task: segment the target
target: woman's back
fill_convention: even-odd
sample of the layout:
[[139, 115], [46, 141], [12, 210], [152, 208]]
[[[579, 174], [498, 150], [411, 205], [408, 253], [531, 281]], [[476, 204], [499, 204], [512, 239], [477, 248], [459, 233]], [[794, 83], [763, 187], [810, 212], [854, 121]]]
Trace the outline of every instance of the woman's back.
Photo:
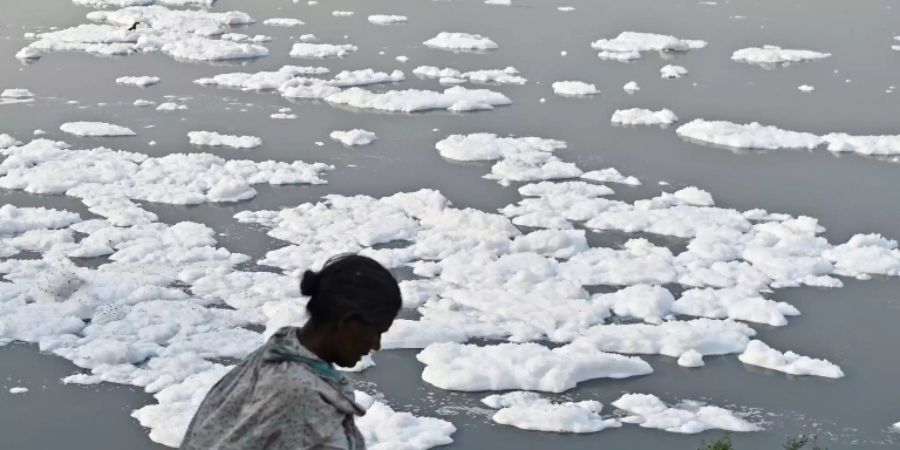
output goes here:
[[364, 410], [353, 401], [353, 390], [345, 378], [328, 364], [303, 347], [298, 338], [298, 328], [287, 327], [280, 330], [264, 345], [231, 371], [208, 392], [188, 430], [181, 448], [186, 450], [231, 449], [364, 449], [362, 438], [353, 424], [353, 416], [363, 414]]

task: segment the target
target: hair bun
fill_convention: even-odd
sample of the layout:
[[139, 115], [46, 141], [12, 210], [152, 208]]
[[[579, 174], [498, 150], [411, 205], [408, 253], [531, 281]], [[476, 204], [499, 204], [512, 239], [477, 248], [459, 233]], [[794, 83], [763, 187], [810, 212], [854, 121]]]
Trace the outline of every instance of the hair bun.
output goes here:
[[300, 285], [301, 293], [302, 295], [311, 297], [315, 295], [319, 290], [320, 278], [319, 274], [310, 270], [306, 270], [303, 275]]

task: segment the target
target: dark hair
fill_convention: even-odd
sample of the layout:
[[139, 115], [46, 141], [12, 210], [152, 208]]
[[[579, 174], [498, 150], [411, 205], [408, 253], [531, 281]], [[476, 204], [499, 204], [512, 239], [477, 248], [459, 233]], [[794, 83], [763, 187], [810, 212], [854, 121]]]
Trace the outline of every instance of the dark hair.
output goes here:
[[339, 320], [349, 313], [357, 316], [359, 320], [371, 325], [388, 325], [393, 321], [402, 305], [401, 293], [396, 279], [385, 267], [369, 257], [351, 254], [347, 254], [330, 258], [319, 272], [305, 271], [300, 285], [302, 294], [311, 297], [306, 307], [313, 323], [327, 323]]

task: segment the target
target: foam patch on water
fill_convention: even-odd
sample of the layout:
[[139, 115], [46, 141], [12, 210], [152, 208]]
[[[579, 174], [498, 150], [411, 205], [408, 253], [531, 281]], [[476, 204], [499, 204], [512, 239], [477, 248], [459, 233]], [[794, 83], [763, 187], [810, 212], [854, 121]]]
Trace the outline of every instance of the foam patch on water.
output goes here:
[[482, 84], [514, 84], [519, 85], [527, 83], [527, 79], [521, 76], [516, 68], [510, 66], [504, 69], [487, 69], [464, 72], [451, 68], [440, 68], [433, 66], [420, 66], [413, 70], [414, 74], [422, 78], [426, 78], [439, 79], [441, 84], [457, 84], [466, 82], [470, 82]]
[[299, 161], [291, 163], [269, 161], [257, 162], [237, 160], [228, 161], [210, 154], [175, 154], [154, 158], [139, 154], [100, 148], [85, 150], [71, 150], [65, 143], [39, 139], [22, 146], [14, 146], [1, 151], [7, 157], [0, 165], [0, 186], [9, 189], [17, 189], [32, 193], [51, 194], [65, 194], [82, 200], [93, 213], [106, 217], [115, 224], [125, 226], [157, 220], [155, 216], [139, 207], [131, 200], [137, 200], [184, 205], [208, 202], [231, 202], [253, 197], [256, 193], [251, 185], [260, 183], [281, 184], [320, 184], [325, 182], [320, 176], [332, 167], [319, 163], [309, 164]]
[[716, 429], [734, 432], [748, 432], [761, 430], [758, 426], [753, 424], [738, 416], [733, 412], [720, 407], [704, 405], [698, 402], [686, 401], [674, 407], [668, 406], [657, 397], [650, 394], [626, 394], [611, 404], [631, 415], [621, 419], [624, 423], [634, 423], [646, 428], [652, 428], [674, 433], [694, 434], [712, 429]]
[[696, 119], [680, 127], [675, 131], [679, 136], [695, 141], [734, 148], [777, 150], [782, 149], [806, 149], [810, 150], [823, 147], [832, 152], [841, 153], [845, 152], [874, 156], [888, 156], [900, 154], [900, 135], [851, 135], [844, 133], [830, 133], [823, 135], [786, 130], [753, 122], [748, 124], [740, 124], [724, 121], [709, 121], [702, 119]]
[[615, 183], [633, 186], [637, 186], [642, 184], [640, 180], [633, 176], [625, 176], [616, 169], [614, 168], [605, 168], [607, 169], [596, 170], [584, 173], [581, 178], [602, 183]]
[[[201, 10], [174, 10], [158, 5], [133, 6], [113, 11], [93, 11], [86, 16], [95, 23], [78, 25], [73, 27], [37, 34], [36, 39], [26, 47], [32, 50], [22, 56], [35, 57], [34, 52], [77, 51], [100, 55], [125, 55], [137, 53], [161, 52], [176, 59], [194, 61], [216, 61], [234, 59], [256, 58], [268, 55], [268, 50], [260, 45], [234, 42], [215, 38], [227, 32], [232, 26], [249, 24], [255, 22], [248, 14], [235, 11], [217, 13]], [[139, 21], [139, 25], [133, 32], [126, 29]]]
[[801, 62], [828, 58], [832, 54], [807, 50], [787, 49], [771, 45], [767, 45], [762, 47], [751, 47], [738, 50], [733, 53], [731, 59], [735, 61], [754, 64], [771, 67], [775, 67], [793, 62]]
[[316, 44], [304, 42], [294, 44], [289, 54], [291, 57], [313, 59], [319, 59], [335, 57], [343, 57], [358, 50], [357, 46], [350, 44]]
[[649, 51], [670, 52], [682, 52], [706, 47], [707, 43], [701, 40], [694, 40], [682, 39], [668, 35], [625, 31], [612, 39], [599, 39], [591, 44], [592, 48], [600, 51], [599, 55], [601, 59], [625, 61], [641, 58], [641, 52]]
[[577, 81], [558, 81], [551, 84], [555, 94], [563, 96], [586, 96], [599, 94], [600, 90], [593, 84]]
[[407, 16], [399, 15], [392, 15], [378, 14], [368, 16], [367, 20], [371, 23], [377, 25], [389, 25], [402, 24], [407, 22], [408, 20]]
[[406, 90], [394, 90], [382, 92], [374, 92], [356, 87], [348, 89], [329, 95], [325, 99], [328, 103], [347, 106], [355, 108], [395, 112], [417, 112], [438, 109], [445, 109], [452, 112], [463, 112], [492, 109], [496, 106], [507, 105], [512, 103], [510, 99], [500, 93], [485, 89], [469, 89], [459, 86], [446, 89], [442, 92], [435, 91], [410, 89]]
[[666, 65], [660, 69], [660, 74], [661, 78], [666, 79], [677, 79], [682, 77], [688, 74], [687, 69], [682, 66], [676, 65]]
[[512, 392], [505, 394], [487, 396], [481, 402], [491, 408], [499, 410], [491, 417], [494, 422], [527, 430], [566, 433], [592, 433], [601, 431], [608, 428], [616, 428], [621, 426], [621, 422], [613, 418], [603, 418], [600, 414], [603, 408], [602, 403], [595, 401], [588, 401], [555, 403], [532, 392]]
[[301, 26], [305, 24], [304, 22], [298, 19], [294, 18], [271, 18], [263, 21], [263, 25], [282, 27], [297, 27]]
[[656, 111], [640, 108], [630, 108], [632, 109], [616, 110], [610, 120], [614, 124], [630, 126], [641, 125], [655, 125], [666, 126], [675, 122], [679, 119], [671, 110], [663, 109]]
[[237, 149], [250, 149], [258, 147], [262, 145], [262, 141], [259, 137], [251, 136], [242, 136], [226, 135], [208, 131], [192, 131], [188, 133], [189, 140], [192, 145], [203, 146], [222, 146]]
[[652, 368], [640, 358], [623, 356], [596, 351], [592, 352], [570, 351], [566, 346], [552, 350], [537, 344], [502, 344], [484, 347], [451, 343], [438, 343], [426, 347], [416, 358], [426, 366], [422, 374], [423, 380], [439, 388], [452, 390], [471, 391], [518, 389], [551, 392], [562, 392], [572, 388], [581, 381], [599, 378], [625, 378], [652, 373]]
[[377, 139], [377, 135], [373, 132], [360, 129], [355, 129], [347, 131], [334, 131], [330, 134], [330, 138], [340, 142], [347, 146], [362, 146], [370, 144]]
[[491, 39], [477, 34], [473, 34], [457, 32], [442, 32], [434, 37], [422, 43], [428, 47], [451, 51], [486, 51], [498, 48], [498, 45]]
[[78, 136], [87, 137], [105, 137], [128, 136], [134, 136], [137, 134], [127, 127], [101, 122], [69, 122], [61, 125], [60, 130], [66, 133]]
[[356, 419], [356, 423], [364, 437], [367, 449], [376, 450], [391, 450], [395, 449], [414, 450], [424, 450], [434, 447], [451, 444], [453, 440], [451, 436], [456, 431], [456, 427], [449, 422], [440, 419], [428, 417], [419, 417], [407, 412], [396, 411], [382, 402], [376, 401], [366, 410], [366, 415]]
[[155, 76], [123, 76], [125, 77], [120, 77], [115, 80], [117, 84], [121, 85], [141, 87], [146, 87], [152, 85], [158, 84], [160, 82], [160, 78]]
[[513, 181], [535, 181], [579, 177], [583, 172], [573, 164], [565, 162], [553, 155], [553, 151], [566, 148], [566, 143], [562, 141], [535, 137], [511, 138], [503, 138], [491, 133], [476, 133], [467, 135], [452, 135], [436, 143], [437, 151], [445, 158], [458, 161], [499, 161], [491, 167], [491, 173], [484, 178], [496, 179], [502, 184], [507, 184]]
[[744, 352], [739, 357], [740, 361], [748, 364], [762, 367], [792, 375], [809, 375], [830, 378], [843, 378], [844, 374], [840, 367], [824, 359], [815, 359], [788, 351], [783, 353], [770, 347], [761, 341], [753, 340], [748, 345]]

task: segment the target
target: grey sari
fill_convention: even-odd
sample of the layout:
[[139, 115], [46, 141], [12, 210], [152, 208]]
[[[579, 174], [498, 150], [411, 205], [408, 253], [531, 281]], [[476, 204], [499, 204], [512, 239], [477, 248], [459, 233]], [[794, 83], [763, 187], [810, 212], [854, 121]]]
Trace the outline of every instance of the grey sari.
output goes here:
[[308, 450], [331, 449], [363, 450], [365, 446], [363, 438], [354, 422], [354, 416], [364, 415], [364, 409], [355, 403], [353, 390], [348, 380], [331, 365], [321, 360], [304, 347], [299, 341], [296, 327], [286, 327], [281, 329], [262, 346], [223, 377], [207, 394], [188, 429], [181, 448], [187, 450]]

